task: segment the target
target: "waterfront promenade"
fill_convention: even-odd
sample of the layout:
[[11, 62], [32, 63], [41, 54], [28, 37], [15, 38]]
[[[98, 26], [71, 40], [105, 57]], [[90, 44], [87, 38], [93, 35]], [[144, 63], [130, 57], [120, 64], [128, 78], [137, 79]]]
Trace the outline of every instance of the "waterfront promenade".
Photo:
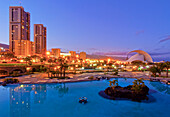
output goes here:
[[[114, 75], [111, 73], [106, 74], [103, 72], [99, 72], [101, 73], [91, 73], [75, 74], [67, 74], [67, 76], [71, 78], [67, 79], [52, 78], [48, 78], [48, 74], [46, 73], [37, 73], [29, 75], [19, 76], [21, 77], [14, 77], [17, 78], [20, 82], [22, 84], [35, 84], [50, 83], [54, 83], [71, 82], [80, 82], [85, 81], [98, 80], [98, 79], [103, 77], [106, 78], [141, 78], [145, 80], [155, 80], [160, 81], [166, 83], [170, 81], [170, 78], [155, 77], [151, 77], [149, 73], [150, 72], [119, 72], [119, 75]], [[0, 79], [0, 82], [3, 82], [4, 79]], [[93, 76], [93, 77], [91, 80], [90, 77], [91, 77]]]

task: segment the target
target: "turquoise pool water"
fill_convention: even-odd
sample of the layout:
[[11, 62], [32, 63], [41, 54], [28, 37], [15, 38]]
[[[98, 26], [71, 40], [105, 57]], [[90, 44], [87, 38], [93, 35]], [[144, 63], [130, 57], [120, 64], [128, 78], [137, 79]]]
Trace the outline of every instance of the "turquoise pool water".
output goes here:
[[[143, 103], [121, 100], [109, 100], [102, 97], [98, 95], [98, 92], [107, 88], [109, 84], [109, 80], [105, 80], [101, 81], [96, 81], [76, 83], [54, 84], [25, 85], [15, 85], [4, 87], [0, 86], [0, 117], [145, 117], [170, 117], [170, 86], [163, 84], [159, 82], [155, 82], [145, 81], [145, 84], [151, 89], [156, 90], [149, 93], [157, 100], [151, 103]], [[132, 83], [134, 79], [130, 79], [120, 78], [119, 81], [119, 85], [126, 86]], [[83, 96], [86, 96], [88, 99], [88, 103], [83, 105], [83, 104], [78, 103], [78, 99]]]

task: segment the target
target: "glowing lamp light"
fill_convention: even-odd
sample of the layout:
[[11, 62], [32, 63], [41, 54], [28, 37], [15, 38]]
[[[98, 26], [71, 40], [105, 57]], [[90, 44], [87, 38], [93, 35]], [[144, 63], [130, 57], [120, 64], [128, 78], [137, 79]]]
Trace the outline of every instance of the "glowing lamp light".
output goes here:
[[84, 67], [81, 68], [84, 69]]
[[20, 60], [20, 62], [25, 62], [22, 60]]
[[103, 65], [106, 66], [106, 64]]
[[76, 55], [77, 59], [79, 56], [80, 55]]
[[73, 70], [75, 68], [72, 67], [69, 69]]
[[124, 65], [121, 65], [121, 67], [124, 67]]
[[99, 67], [99, 69], [102, 69], [102, 67]]
[[146, 67], [147, 68], [149, 68], [148, 64]]
[[93, 64], [93, 66], [97, 66], [97, 64]]
[[26, 70], [29, 71], [30, 69], [30, 67], [27, 67]]
[[34, 58], [33, 61], [34, 62], [36, 62]]
[[55, 66], [54, 70], [58, 69], [56, 68]]
[[74, 66], [77, 67], [78, 67], [78, 65]]
[[50, 55], [50, 52], [48, 51], [47, 50], [46, 55]]
[[137, 66], [133, 66], [134, 70], [136, 67]]
[[104, 60], [100, 60], [100, 62], [104, 62]]

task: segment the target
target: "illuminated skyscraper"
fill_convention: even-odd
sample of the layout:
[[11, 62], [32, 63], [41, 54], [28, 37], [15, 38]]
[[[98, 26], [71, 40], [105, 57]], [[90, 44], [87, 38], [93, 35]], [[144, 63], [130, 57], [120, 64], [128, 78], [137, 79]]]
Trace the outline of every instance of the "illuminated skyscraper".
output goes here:
[[81, 59], [85, 60], [86, 58], [86, 52], [80, 52], [80, 59]]
[[9, 47], [10, 51], [16, 53], [14, 52], [18, 50], [15, 49], [15, 40], [21, 41], [24, 40], [30, 40], [30, 14], [29, 12], [25, 12], [23, 7], [19, 6], [10, 6], [9, 9]]
[[74, 51], [69, 51], [69, 52], [71, 55], [71, 57], [76, 57], [76, 52]]
[[45, 55], [46, 51], [46, 27], [43, 26], [43, 24], [34, 24], [34, 36], [35, 50], [35, 54]]
[[52, 48], [52, 55], [56, 58], [60, 57], [61, 50], [58, 48]]

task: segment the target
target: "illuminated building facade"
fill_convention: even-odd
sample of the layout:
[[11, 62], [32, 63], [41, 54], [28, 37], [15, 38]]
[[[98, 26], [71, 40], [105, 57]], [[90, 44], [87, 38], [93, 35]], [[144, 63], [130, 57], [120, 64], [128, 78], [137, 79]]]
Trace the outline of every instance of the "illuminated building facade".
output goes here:
[[69, 52], [71, 55], [71, 57], [76, 57], [76, 52], [74, 51], [69, 51]]
[[58, 58], [60, 57], [61, 50], [58, 48], [52, 48], [52, 53], [53, 57]]
[[16, 51], [15, 49], [15, 55], [18, 57], [25, 57], [29, 55], [33, 55], [31, 48], [32, 50], [32, 43], [34, 43], [28, 40], [20, 40], [22, 41], [18, 40], [13, 41], [15, 42], [15, 47]]
[[46, 51], [46, 35], [47, 37], [46, 33], [46, 29], [47, 31], [46, 27], [43, 26], [43, 24], [34, 24], [34, 36], [35, 50], [35, 54], [38, 54], [45, 55]]
[[35, 43], [31, 41], [30, 42], [30, 55], [34, 55], [35, 53]]
[[80, 52], [80, 59], [81, 59], [85, 60], [86, 58], [86, 52]]
[[24, 8], [20, 6], [12, 6], [10, 7], [9, 8], [9, 47], [10, 51], [15, 53], [16, 50], [15, 46], [16, 48], [15, 44], [15, 40], [21, 41], [24, 40], [30, 40], [30, 13], [24, 11]]

